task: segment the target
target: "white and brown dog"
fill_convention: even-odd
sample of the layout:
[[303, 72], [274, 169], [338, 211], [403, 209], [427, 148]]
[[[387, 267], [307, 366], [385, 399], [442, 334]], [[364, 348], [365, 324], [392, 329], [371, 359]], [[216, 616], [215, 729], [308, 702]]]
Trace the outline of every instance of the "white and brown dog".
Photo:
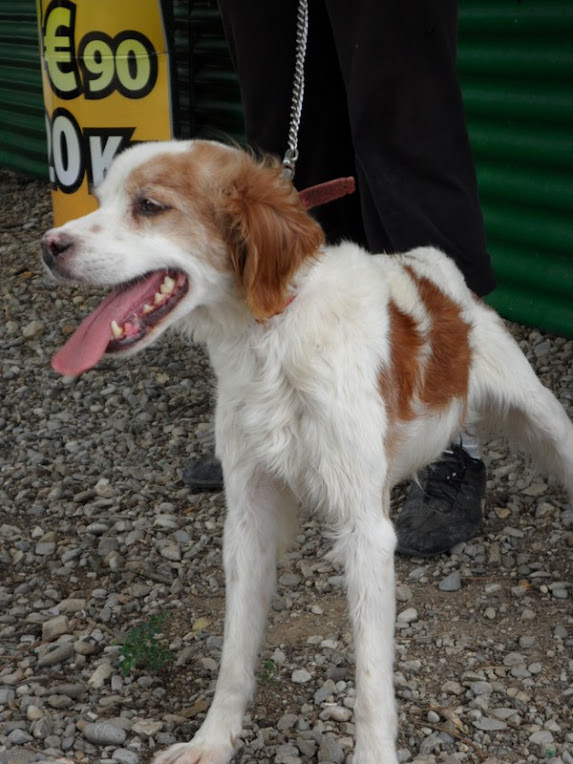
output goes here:
[[232, 759], [246, 706], [254, 689], [254, 670], [267, 610], [274, 590], [277, 552], [301, 501], [319, 515], [335, 538], [335, 550], [344, 568], [356, 649], [355, 764], [394, 764], [397, 721], [393, 687], [394, 565], [395, 534], [388, 514], [392, 485], [438, 457], [461, 426], [491, 430], [519, 442], [573, 494], [573, 427], [560, 404], [540, 382], [495, 313], [474, 297], [451, 260], [430, 246], [394, 256], [373, 256], [351, 243], [325, 247], [322, 230], [304, 210], [296, 192], [275, 161], [257, 162], [240, 150], [211, 142], [192, 141], [137, 145], [118, 157], [98, 191], [99, 210], [46, 233], [42, 243], [44, 263], [57, 279], [117, 287], [56, 355], [52, 365], [64, 375], [77, 375], [96, 364], [104, 353], [125, 355], [139, 351], [172, 326], [206, 344], [218, 383], [216, 419], [217, 451], [223, 466], [228, 509], [224, 537], [227, 606], [224, 649], [215, 696], [205, 721], [192, 741], [175, 745], [154, 760], [163, 764], [224, 764]]

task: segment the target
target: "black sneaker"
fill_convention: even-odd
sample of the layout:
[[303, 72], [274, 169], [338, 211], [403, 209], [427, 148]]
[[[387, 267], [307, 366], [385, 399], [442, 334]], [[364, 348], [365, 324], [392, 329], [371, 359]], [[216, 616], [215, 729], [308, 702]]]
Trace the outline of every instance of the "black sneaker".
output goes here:
[[192, 460], [184, 470], [182, 476], [183, 480], [190, 488], [192, 492], [219, 491], [223, 489], [223, 476], [221, 464], [217, 459], [212, 459], [208, 460]]
[[457, 544], [475, 536], [481, 526], [485, 504], [486, 471], [484, 463], [479, 459], [472, 459], [460, 445], [453, 444], [442, 456], [441, 460], [432, 464], [421, 472], [419, 483], [413, 483], [403, 508], [396, 519], [397, 543], [397, 553], [409, 556], [433, 556], [448, 551]]

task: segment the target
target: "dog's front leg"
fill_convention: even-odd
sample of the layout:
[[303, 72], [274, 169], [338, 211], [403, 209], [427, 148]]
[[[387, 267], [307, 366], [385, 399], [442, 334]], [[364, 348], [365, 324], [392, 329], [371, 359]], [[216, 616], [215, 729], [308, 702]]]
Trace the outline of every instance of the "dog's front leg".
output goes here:
[[395, 605], [394, 563], [395, 533], [387, 514], [389, 507], [384, 506], [384, 514], [379, 504], [364, 517], [360, 517], [343, 529], [337, 544], [337, 550], [345, 567], [350, 618], [353, 628], [356, 657], [356, 682], [357, 690], [355, 710], [356, 741], [353, 764], [397, 764], [395, 741], [397, 730], [397, 719], [393, 680]]
[[251, 697], [255, 682], [255, 667], [268, 609], [275, 588], [277, 551], [285, 525], [285, 516], [291, 514], [296, 507], [290, 494], [280, 489], [264, 476], [239, 476], [235, 474], [226, 480], [228, 510], [224, 533], [224, 561], [226, 581], [226, 605], [225, 632], [220, 671], [212, 704], [204, 722], [191, 742], [174, 745], [155, 759], [153, 764], [227, 764], [233, 757], [241, 730], [245, 708]]

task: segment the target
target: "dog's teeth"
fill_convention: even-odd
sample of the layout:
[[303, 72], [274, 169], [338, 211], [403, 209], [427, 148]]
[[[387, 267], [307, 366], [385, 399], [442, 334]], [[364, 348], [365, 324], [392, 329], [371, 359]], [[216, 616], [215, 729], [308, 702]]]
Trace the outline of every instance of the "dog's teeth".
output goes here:
[[167, 295], [171, 294], [174, 290], [176, 284], [175, 280], [166, 275], [160, 287], [161, 294]]
[[111, 323], [111, 330], [112, 336], [116, 339], [117, 339], [121, 338], [124, 334], [124, 329], [118, 325], [116, 321], [114, 319]]
[[152, 306], [148, 304], [144, 304], [142, 309], [142, 313], [143, 315], [147, 315], [148, 314], [154, 310], [153, 306]]
[[155, 292], [153, 302], [155, 306], [159, 305], [165, 301], [165, 295], [164, 295], [159, 292]]

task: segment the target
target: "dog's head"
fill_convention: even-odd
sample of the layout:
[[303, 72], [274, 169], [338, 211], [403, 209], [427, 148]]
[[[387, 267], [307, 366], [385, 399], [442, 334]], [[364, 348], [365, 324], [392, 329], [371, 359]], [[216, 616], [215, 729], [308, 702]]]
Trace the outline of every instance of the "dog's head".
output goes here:
[[304, 261], [316, 254], [324, 239], [321, 228], [306, 213], [292, 184], [284, 176], [279, 162], [272, 160], [257, 161], [239, 149], [208, 141], [174, 142], [138, 144], [118, 157], [96, 193], [100, 206], [97, 211], [47, 232], [42, 241], [43, 261], [56, 279], [116, 288], [110, 296], [88, 317], [53, 360], [54, 368], [67, 375], [76, 375], [95, 365], [104, 353], [136, 352], [155, 340], [168, 327], [202, 305], [215, 310], [229, 300], [241, 300], [259, 322], [283, 311], [289, 299], [289, 283]]

